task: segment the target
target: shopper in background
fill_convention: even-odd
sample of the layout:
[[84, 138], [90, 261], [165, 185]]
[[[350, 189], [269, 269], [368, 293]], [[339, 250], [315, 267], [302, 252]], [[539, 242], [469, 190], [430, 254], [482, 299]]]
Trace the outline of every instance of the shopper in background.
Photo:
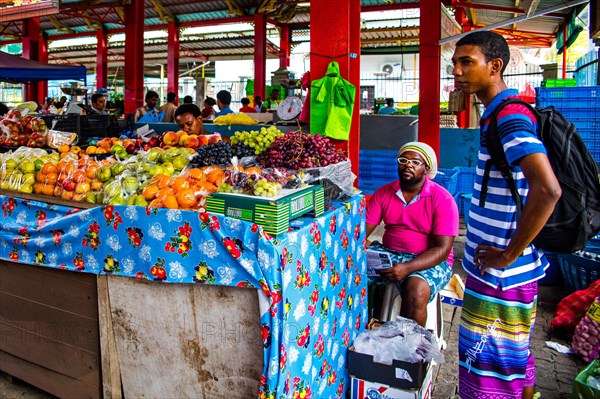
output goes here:
[[265, 102], [262, 103], [262, 112], [264, 112], [276, 110], [279, 104], [280, 95], [280, 91], [278, 88], [274, 88], [271, 92], [268, 98]]
[[56, 107], [59, 113], [60, 112], [64, 107], [67, 102], [67, 97], [65, 96], [61, 96], [59, 102], [56, 103]]
[[230, 109], [231, 97], [231, 93], [225, 90], [222, 90], [217, 93], [217, 107], [218, 105], [220, 111], [216, 113], [216, 117], [221, 116], [229, 114], [234, 113], [234, 111]]
[[256, 109], [253, 107], [249, 106], [250, 102], [251, 101], [247, 98], [245, 97], [241, 99], [241, 102], [242, 106], [239, 111], [239, 112], [248, 113], [256, 113]]
[[437, 158], [435, 152], [429, 145], [419, 142], [409, 142], [400, 148], [397, 157], [399, 179], [384, 185], [374, 193], [367, 206], [366, 219], [366, 239], [382, 221], [385, 227], [382, 243], [373, 242], [369, 248], [378, 251], [390, 253], [394, 266], [376, 271], [383, 280], [371, 279], [373, 284], [388, 283], [395, 283], [400, 291], [402, 300], [401, 304], [400, 315], [414, 320], [423, 327], [427, 319], [427, 304], [433, 300], [438, 292], [445, 287], [451, 277], [451, 266], [453, 262], [453, 241], [458, 234], [459, 220], [458, 207], [452, 195], [443, 187], [432, 181], [437, 173]]
[[97, 93], [93, 94], [91, 98], [92, 108], [95, 113], [102, 115], [107, 115], [109, 114], [107, 110], [106, 109], [106, 98], [103, 94]]
[[384, 115], [388, 115], [391, 114], [397, 110], [394, 106], [394, 99], [392, 98], [387, 98], [386, 101], [386, 107], [383, 107], [379, 109], [378, 114]]
[[202, 110], [202, 116], [204, 120], [209, 120], [214, 118], [216, 114], [214, 107], [217, 103], [215, 99], [211, 97], [207, 97], [204, 101], [204, 107]]
[[262, 100], [261, 96], [255, 96], [254, 99], [255, 112], [259, 114], [262, 110]]
[[55, 114], [57, 113], [57, 109], [55, 105], [55, 99], [51, 97], [48, 97], [46, 101], [42, 107], [42, 113], [47, 114]]
[[183, 99], [183, 103], [186, 104], [193, 104], [193, 100], [192, 96], [188, 95], [186, 95]]
[[178, 107], [174, 104], [177, 96], [175, 92], [169, 92], [167, 95], [167, 102], [159, 108], [159, 112], [164, 112], [164, 117], [163, 122], [174, 122], [174, 114], [177, 108]]
[[134, 114], [134, 122], [136, 122], [149, 111], [156, 111], [156, 105], [158, 104], [159, 98], [158, 93], [150, 90], [146, 94], [145, 99], [146, 105], [143, 106], [137, 109]]
[[[517, 218], [515, 201], [505, 180], [491, 161], [486, 145], [486, 134], [491, 116], [504, 99], [518, 96], [517, 90], [508, 89], [503, 79], [503, 73], [510, 59], [510, 51], [506, 40], [499, 34], [487, 31], [476, 31], [458, 40], [452, 60], [455, 83], [464, 93], [476, 95], [485, 108], [480, 124], [480, 145], [472, 201], [470, 205], [463, 265], [467, 276], [459, 334], [459, 394], [462, 399], [479, 399], [484, 391], [489, 398], [531, 399], [534, 393], [535, 377], [535, 362], [530, 350], [530, 335], [534, 328], [538, 287], [538, 280], [544, 277], [548, 262], [543, 254], [531, 242], [543, 227], [561, 194], [561, 190], [548, 160], [544, 146], [537, 136], [537, 123], [535, 115], [526, 107], [520, 104], [507, 104], [497, 116], [497, 134], [502, 144], [524, 207], [521, 216]], [[490, 176], [485, 207], [480, 204], [483, 175], [487, 167]]]

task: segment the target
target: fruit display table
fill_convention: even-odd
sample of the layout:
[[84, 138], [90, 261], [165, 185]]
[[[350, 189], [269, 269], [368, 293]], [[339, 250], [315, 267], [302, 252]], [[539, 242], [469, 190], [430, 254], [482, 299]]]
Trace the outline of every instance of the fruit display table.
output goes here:
[[[81, 397], [120, 397], [122, 384], [125, 397], [294, 397], [343, 398], [350, 382], [345, 368], [347, 348], [366, 322], [365, 201], [361, 195], [335, 204], [320, 217], [295, 219], [289, 232], [273, 237], [254, 224], [210, 213], [126, 206], [101, 206], [84, 209], [21, 198], [2, 192], [0, 198], [0, 331], [7, 331], [0, 340], [0, 369], [60, 396], [82, 392]], [[71, 353], [86, 353], [85, 361], [71, 364], [67, 358], [46, 366], [41, 352], [51, 359], [57, 352], [58, 342], [72, 342]], [[70, 320], [53, 319], [61, 307]], [[83, 388], [69, 390], [66, 382], [79, 383]], [[48, 311], [33, 308], [49, 300]], [[64, 327], [52, 336], [52, 326]], [[53, 383], [59, 375], [65, 383]], [[42, 368], [46, 375], [34, 377]]]

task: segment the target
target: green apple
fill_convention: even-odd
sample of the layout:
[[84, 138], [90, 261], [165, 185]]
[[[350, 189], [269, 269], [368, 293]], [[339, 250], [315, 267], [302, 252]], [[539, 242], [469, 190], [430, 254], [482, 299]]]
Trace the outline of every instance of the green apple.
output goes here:
[[124, 203], [124, 199], [122, 194], [119, 194], [119, 195], [112, 197], [110, 197], [109, 204], [116, 205], [123, 205]]
[[161, 164], [164, 169], [164, 172], [165, 174], [170, 176], [171, 175], [175, 172], [175, 168], [173, 164], [170, 162], [165, 162]]
[[121, 145], [120, 144], [116, 144], [112, 146], [110, 150], [111, 154], [113, 154], [113, 155], [124, 151], [126, 154], [126, 152], [125, 148]]
[[36, 159], [33, 161], [35, 169], [35, 172], [39, 172], [40, 171], [42, 167], [45, 162], [41, 158], [43, 157]]
[[31, 173], [35, 172], [35, 166], [33, 162], [27, 159], [24, 159], [19, 162], [18, 166], [20, 170], [24, 173]]
[[148, 206], [148, 203], [146, 199], [141, 195], [137, 195], [135, 196], [134, 205], [138, 206], [142, 206], [144, 207]]
[[163, 152], [163, 149], [157, 147], [155, 148], [150, 149], [146, 155], [147, 159], [152, 162], [157, 162]]
[[165, 174], [165, 168], [161, 165], [153, 165], [148, 172], [149, 176], [153, 176], [157, 174]]
[[111, 199], [114, 197], [119, 196], [123, 197], [122, 196], [122, 190], [121, 186], [119, 182], [115, 180], [109, 184], [104, 187], [104, 190], [105, 196]]
[[180, 170], [184, 169], [187, 165], [189, 161], [184, 155], [179, 155], [174, 158], [172, 163], [174, 167], [176, 170]]
[[138, 165], [138, 169], [137, 170], [141, 172], [149, 172], [154, 165], [148, 162], [143, 162]]
[[135, 193], [137, 190], [139, 186], [139, 182], [137, 178], [133, 176], [129, 176], [124, 178], [121, 182], [123, 189], [130, 193]]
[[34, 173], [24, 173], [22, 177], [22, 184], [26, 184], [33, 185], [35, 182], [35, 177]]
[[111, 178], [112, 174], [110, 167], [106, 166], [100, 166], [96, 171], [95, 175], [97, 179], [103, 182], [107, 181]]
[[123, 172], [126, 168], [127, 167], [123, 164], [119, 162], [115, 162], [117, 163], [112, 164], [110, 168], [111, 173], [113, 176], [117, 176]]
[[91, 192], [87, 192], [86, 194], [85, 201], [89, 203], [96, 203], [97, 199], [97, 197], [95, 193]]

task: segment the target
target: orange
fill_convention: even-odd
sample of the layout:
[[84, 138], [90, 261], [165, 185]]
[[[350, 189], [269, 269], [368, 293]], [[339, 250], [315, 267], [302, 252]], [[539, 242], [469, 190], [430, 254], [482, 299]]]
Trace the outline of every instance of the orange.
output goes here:
[[246, 169], [245, 168], [245, 173], [249, 174], [254, 174], [261, 175], [262, 173], [261, 169], [258, 168], [258, 167], [252, 166], [254, 167], [250, 167]]
[[142, 196], [148, 201], [153, 200], [157, 196], [159, 189], [157, 184], [150, 184], [144, 188], [142, 192]]
[[186, 175], [188, 177], [196, 180], [200, 180], [202, 181], [206, 180], [206, 176], [200, 169], [196, 168], [192, 168], [190, 169], [189, 169]]
[[171, 187], [173, 183], [173, 178], [169, 177], [170, 176], [163, 175], [158, 182], [158, 187], [161, 189], [169, 187]]
[[42, 174], [54, 173], [57, 173], [57, 166], [52, 163], [48, 162], [42, 166], [41, 170]]
[[217, 188], [218, 187], [209, 182], [200, 182], [198, 185], [201, 190], [205, 190], [209, 193], [216, 192]]
[[148, 206], [154, 208], [161, 208], [163, 207], [162, 203], [160, 199], [156, 198], [150, 202]]
[[57, 148], [58, 152], [62, 154], [63, 153], [69, 152], [71, 148], [68, 144], [62, 144]]
[[36, 182], [41, 183], [43, 183], [45, 180], [45, 174], [39, 172], [35, 174], [35, 176]]
[[178, 177], [173, 180], [172, 187], [176, 192], [186, 189], [189, 189], [190, 185], [188, 181], [187, 181], [185, 177]]
[[161, 200], [162, 201], [165, 197], [170, 195], [174, 195], [172, 188], [168, 187], [160, 189], [159, 189], [156, 195], [156, 198]]
[[224, 177], [225, 176], [223, 171], [219, 168], [214, 168], [208, 172], [207, 175], [207, 181], [211, 183], [213, 183], [217, 185], [221, 182]]
[[43, 183], [46, 183], [52, 185], [58, 180], [58, 175], [56, 172], [52, 172], [44, 175], [44, 179]]
[[161, 201], [164, 207], [171, 209], [175, 209], [179, 208], [179, 205], [175, 196], [176, 195], [171, 194], [166, 196]]
[[76, 170], [78, 171], [73, 172], [72, 177], [73, 181], [74, 181], [77, 183], [79, 183], [87, 181], [87, 177], [85, 172], [80, 170]]
[[54, 185], [52, 184], [43, 184], [41, 191], [41, 194], [48, 196], [53, 196], [54, 192]]
[[86, 176], [90, 179], [93, 179], [99, 166], [92, 164], [91, 165], [90, 164], [85, 172]]
[[176, 195], [176, 199], [179, 205], [183, 208], [189, 208], [195, 205], [196, 203], [196, 197], [194, 191], [191, 189], [187, 188], [179, 191]]
[[[42, 189], [43, 185], [39, 182], [38, 182], [33, 185], [33, 192], [36, 194], [40, 194], [42, 193]], [[36, 181], [37, 179], [37, 174], [36, 176]]]
[[235, 170], [240, 172], [244, 172], [244, 168], [240, 165], [232, 165], [228, 167], [228, 170]]

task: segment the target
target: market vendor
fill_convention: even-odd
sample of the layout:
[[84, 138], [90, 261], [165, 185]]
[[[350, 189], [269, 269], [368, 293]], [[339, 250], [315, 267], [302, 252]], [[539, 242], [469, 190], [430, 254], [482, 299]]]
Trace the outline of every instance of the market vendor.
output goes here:
[[92, 108], [95, 113], [102, 115], [107, 115], [109, 114], [107, 110], [106, 109], [106, 98], [103, 94], [97, 93], [93, 94], [91, 98]]
[[145, 100], [146, 104], [135, 111], [134, 118], [134, 122], [136, 122], [143, 116], [147, 113], [151, 111], [157, 111], [156, 106], [159, 100], [159, 96], [157, 92], [150, 90], [145, 94]]
[[175, 122], [182, 131], [189, 135], [195, 134], [196, 135], [218, 135], [224, 142], [229, 142], [229, 138], [225, 136], [222, 136], [218, 133], [211, 133], [206, 131], [203, 126], [203, 121], [202, 114], [199, 107], [194, 104], [181, 104], [176, 110], [174, 116]]
[[427, 304], [433, 300], [438, 292], [445, 287], [451, 277], [451, 268], [453, 261], [453, 241], [458, 234], [459, 216], [458, 209], [453, 197], [446, 189], [432, 181], [437, 172], [437, 160], [435, 152], [429, 145], [419, 142], [410, 142], [401, 147], [397, 156], [399, 180], [385, 184], [374, 193], [368, 204], [366, 216], [366, 234], [367, 238], [382, 221], [384, 225], [383, 243], [373, 242], [369, 248], [390, 253], [393, 266], [386, 269], [377, 270], [380, 278], [373, 279], [373, 283], [394, 283], [400, 291], [402, 300], [400, 312], [401, 316], [413, 319], [424, 327], [427, 319]]

